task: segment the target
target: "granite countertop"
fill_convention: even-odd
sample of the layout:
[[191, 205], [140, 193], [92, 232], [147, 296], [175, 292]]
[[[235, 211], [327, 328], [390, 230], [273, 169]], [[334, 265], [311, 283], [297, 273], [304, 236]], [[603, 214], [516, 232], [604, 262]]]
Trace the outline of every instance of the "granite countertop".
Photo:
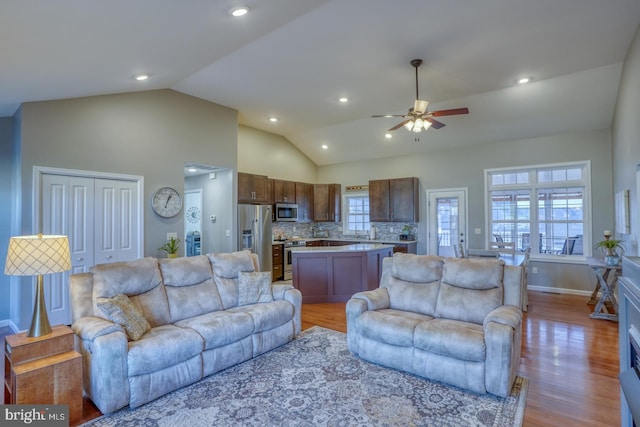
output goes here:
[[418, 240], [410, 240], [388, 239], [375, 239], [371, 240], [366, 237], [356, 239], [356, 238], [341, 237], [339, 238], [324, 237], [320, 238], [304, 238], [304, 240], [309, 241], [329, 240], [332, 241], [357, 242], [355, 243], [374, 243], [385, 244], [412, 243], [416, 243]]
[[376, 243], [357, 243], [357, 244], [338, 246], [323, 246], [301, 247], [291, 247], [292, 253], [331, 252], [365, 252], [383, 249], [392, 248], [393, 245]]

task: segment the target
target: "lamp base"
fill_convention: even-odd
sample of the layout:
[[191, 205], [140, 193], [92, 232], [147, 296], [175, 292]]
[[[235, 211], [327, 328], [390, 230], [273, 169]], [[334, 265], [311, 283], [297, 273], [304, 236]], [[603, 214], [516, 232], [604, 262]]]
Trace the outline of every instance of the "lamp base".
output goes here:
[[50, 334], [52, 331], [48, 318], [44, 293], [43, 275], [38, 275], [37, 280], [35, 301], [31, 324], [27, 337], [38, 337]]

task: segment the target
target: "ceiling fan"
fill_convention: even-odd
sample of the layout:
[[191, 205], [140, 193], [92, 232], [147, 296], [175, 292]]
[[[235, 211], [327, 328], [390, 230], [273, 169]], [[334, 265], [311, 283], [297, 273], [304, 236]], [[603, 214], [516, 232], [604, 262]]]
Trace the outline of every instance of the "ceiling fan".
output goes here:
[[419, 99], [418, 84], [418, 67], [420, 67], [423, 61], [420, 59], [413, 59], [410, 63], [415, 68], [416, 82], [416, 99], [412, 108], [410, 108], [407, 114], [399, 115], [374, 115], [373, 118], [384, 117], [401, 117], [406, 119], [391, 128], [387, 131], [394, 131], [404, 126], [408, 130], [417, 133], [430, 128], [439, 129], [445, 126], [445, 124], [433, 118], [445, 116], [466, 114], [470, 113], [467, 107], [461, 108], [433, 111], [427, 109], [429, 101]]

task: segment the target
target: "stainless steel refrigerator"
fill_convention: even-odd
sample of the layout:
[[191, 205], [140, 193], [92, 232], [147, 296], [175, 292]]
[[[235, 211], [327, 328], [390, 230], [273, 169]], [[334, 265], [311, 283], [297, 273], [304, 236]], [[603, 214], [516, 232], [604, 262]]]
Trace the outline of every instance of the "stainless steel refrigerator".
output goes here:
[[258, 255], [260, 263], [260, 271], [272, 271], [272, 206], [268, 205], [260, 205], [238, 204], [238, 244], [239, 250], [249, 249]]

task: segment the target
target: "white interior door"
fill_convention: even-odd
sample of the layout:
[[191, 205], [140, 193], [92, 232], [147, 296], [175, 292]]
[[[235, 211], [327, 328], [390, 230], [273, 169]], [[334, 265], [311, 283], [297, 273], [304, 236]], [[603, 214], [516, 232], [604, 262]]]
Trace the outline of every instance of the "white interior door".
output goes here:
[[454, 256], [453, 245], [460, 243], [467, 248], [467, 188], [462, 189], [453, 189], [431, 190], [427, 191], [427, 198], [428, 204], [427, 208], [428, 216], [427, 220], [428, 234], [428, 253], [448, 257]]
[[140, 243], [137, 238], [138, 234], [138, 207], [137, 182], [106, 179], [95, 179], [95, 264], [134, 260], [138, 257]]
[[142, 256], [142, 235], [141, 231], [142, 215], [140, 206], [141, 180], [131, 179], [103, 179], [91, 176], [77, 176], [54, 172], [49, 173], [37, 168], [40, 183], [36, 189], [39, 203], [36, 207], [38, 229], [44, 234], [68, 235], [71, 255], [72, 269], [68, 272], [44, 276], [45, 297], [49, 320], [52, 325], [72, 323], [68, 287], [70, 274], [86, 272], [95, 264], [136, 259]]
[[72, 271], [44, 276], [45, 299], [49, 318], [51, 324], [69, 324], [71, 320], [71, 315], [68, 286], [70, 274], [85, 272], [93, 265], [93, 199], [94, 179], [86, 178], [43, 174], [42, 179], [42, 202], [43, 210], [41, 230], [43, 234], [67, 235], [69, 239], [72, 267]]

